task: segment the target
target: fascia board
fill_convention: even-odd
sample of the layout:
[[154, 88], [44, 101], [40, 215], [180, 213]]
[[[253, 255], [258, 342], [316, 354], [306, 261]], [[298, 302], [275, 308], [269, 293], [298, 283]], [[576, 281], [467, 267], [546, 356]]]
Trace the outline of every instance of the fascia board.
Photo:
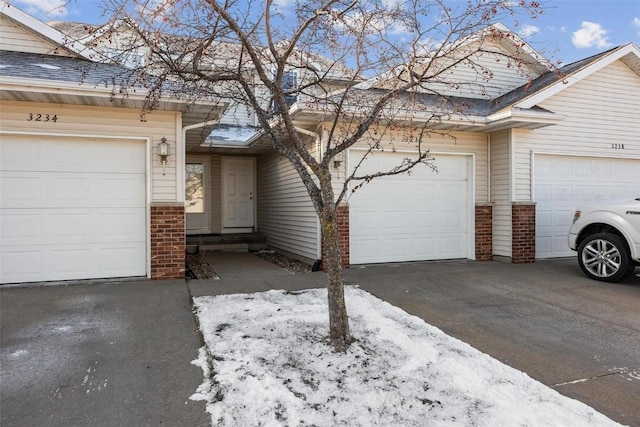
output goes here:
[[525, 122], [545, 124], [554, 124], [563, 120], [567, 117], [548, 112], [528, 111], [523, 111], [518, 109], [510, 108], [491, 115], [487, 117], [487, 120], [490, 125], [509, 122]]
[[66, 48], [77, 54], [85, 59], [92, 60], [103, 57], [102, 56], [81, 43], [72, 40], [58, 31], [12, 5], [10, 5], [4, 1], [0, 1], [0, 12], [13, 20], [34, 31], [62, 47]]
[[[105, 87], [104, 85], [55, 81], [48, 80], [15, 78], [0, 76], [0, 90], [5, 91], [12, 90], [25, 92], [48, 93], [52, 93], [64, 95], [99, 97], [99, 98], [110, 97], [113, 95], [113, 87]], [[136, 88], [137, 92], [127, 94], [127, 98], [133, 100], [144, 100], [148, 94], [148, 90], [141, 88]], [[222, 108], [226, 108], [228, 104], [213, 101], [199, 100], [197, 105], [218, 106]], [[184, 100], [170, 97], [165, 97], [160, 101], [173, 104], [185, 104]]]
[[587, 77], [600, 70], [626, 55], [632, 53], [640, 58], [640, 49], [632, 43], [626, 45], [580, 70], [558, 81], [537, 93], [525, 98], [514, 105], [516, 108], [528, 109], [542, 102]]

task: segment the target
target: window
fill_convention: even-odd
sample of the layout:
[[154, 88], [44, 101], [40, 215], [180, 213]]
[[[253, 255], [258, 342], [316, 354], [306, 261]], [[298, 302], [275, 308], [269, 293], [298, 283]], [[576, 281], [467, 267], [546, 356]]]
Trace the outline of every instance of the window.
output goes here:
[[[288, 108], [297, 101], [297, 93], [295, 92], [298, 86], [297, 81], [297, 73], [293, 71], [290, 71], [283, 74], [282, 83], [282, 88], [285, 94], [285, 101]], [[275, 102], [272, 102], [272, 109], [274, 114], [278, 114], [279, 109]]]
[[204, 213], [204, 165], [201, 163], [186, 163], [185, 182], [185, 209], [186, 213]]

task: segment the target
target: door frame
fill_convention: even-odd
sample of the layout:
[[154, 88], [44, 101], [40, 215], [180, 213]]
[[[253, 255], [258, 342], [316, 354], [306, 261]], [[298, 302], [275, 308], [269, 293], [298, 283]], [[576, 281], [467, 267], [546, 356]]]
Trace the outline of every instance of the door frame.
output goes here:
[[[220, 171], [221, 185], [221, 192], [220, 197], [221, 205], [220, 209], [221, 221], [221, 234], [246, 233], [257, 231], [257, 205], [256, 201], [257, 177], [257, 161], [256, 157], [250, 156], [221, 156], [221, 167]], [[251, 163], [253, 179], [252, 178], [253, 194], [252, 204], [253, 224], [251, 227], [225, 227], [225, 208], [226, 204], [225, 195], [225, 188], [227, 176], [227, 170], [226, 163], [231, 160], [240, 160], [238, 159], [250, 161]]]
[[[190, 163], [202, 163], [204, 167], [203, 181], [204, 185], [204, 211], [202, 214], [206, 219], [206, 223], [204, 227], [196, 228], [188, 228], [188, 216], [195, 214], [190, 214], [185, 211], [185, 230], [186, 234], [211, 234], [211, 211], [212, 207], [211, 192], [211, 187], [212, 183], [211, 178], [211, 158], [208, 156], [196, 156], [187, 155], [185, 159], [185, 181], [186, 179], [186, 165]], [[184, 198], [186, 203], [186, 182], [184, 183], [185, 193]]]

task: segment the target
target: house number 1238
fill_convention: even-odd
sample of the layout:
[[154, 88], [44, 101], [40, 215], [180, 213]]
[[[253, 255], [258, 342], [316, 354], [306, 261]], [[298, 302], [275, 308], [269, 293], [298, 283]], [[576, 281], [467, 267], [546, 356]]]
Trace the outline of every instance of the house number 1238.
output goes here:
[[55, 123], [58, 119], [56, 114], [50, 115], [52, 114], [32, 113], [28, 113], [28, 116], [27, 121], [47, 122], [51, 121]]
[[625, 149], [624, 144], [622, 144], [612, 143], [611, 145], [611, 149]]

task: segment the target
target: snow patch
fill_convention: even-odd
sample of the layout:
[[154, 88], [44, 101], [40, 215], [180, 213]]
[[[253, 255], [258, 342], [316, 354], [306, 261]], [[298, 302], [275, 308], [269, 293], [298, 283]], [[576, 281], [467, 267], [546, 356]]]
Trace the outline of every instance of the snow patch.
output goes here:
[[420, 426], [483, 425], [547, 425], [612, 426], [618, 424], [584, 404], [566, 397], [536, 381], [413, 316], [357, 288], [345, 288], [352, 335], [356, 340], [345, 354], [336, 354], [326, 342], [328, 324], [325, 289], [297, 292], [276, 291], [254, 294], [242, 294], [194, 298], [194, 304], [205, 342], [194, 364], [203, 368], [204, 381], [191, 398], [206, 401], [213, 425], [226, 426], [251, 425], [340, 425], [359, 426], [382, 425]]

